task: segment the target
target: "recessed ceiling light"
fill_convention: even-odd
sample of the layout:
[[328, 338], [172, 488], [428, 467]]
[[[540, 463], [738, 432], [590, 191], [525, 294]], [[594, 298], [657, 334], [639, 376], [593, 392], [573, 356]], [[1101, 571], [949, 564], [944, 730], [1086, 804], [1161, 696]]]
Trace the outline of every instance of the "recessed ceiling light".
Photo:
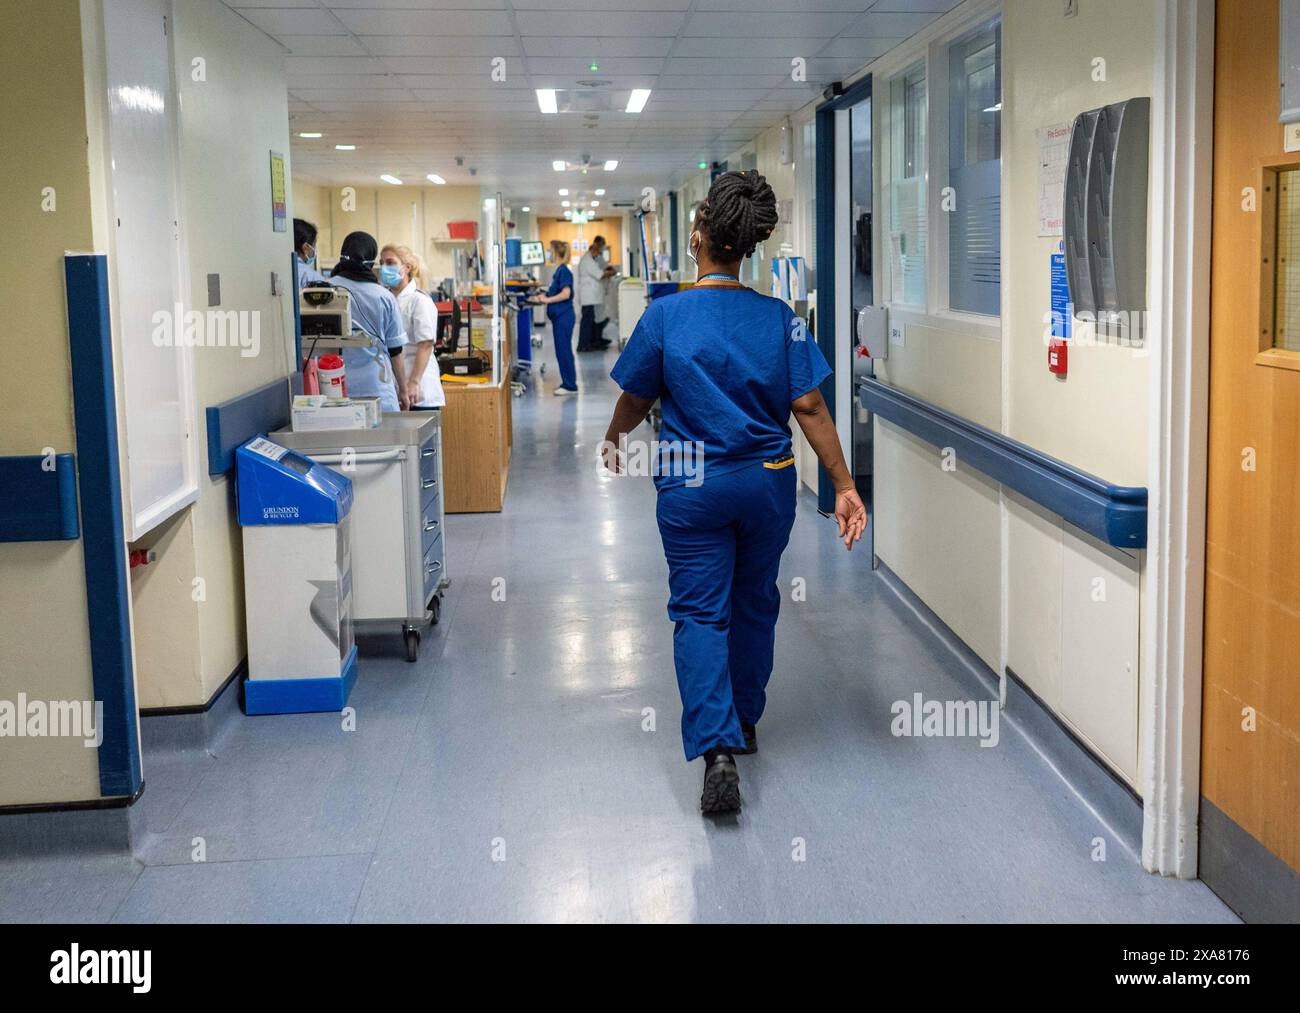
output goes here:
[[426, 176], [426, 180], [438, 185], [442, 185], [446, 183], [445, 179], [436, 173], [431, 173]]
[[619, 162], [618, 160], [607, 160], [604, 164], [604, 171], [613, 171], [617, 169]]
[[564, 217], [567, 219], [572, 218], [573, 213], [570, 209], [564, 212]]
[[559, 188], [558, 191], [558, 195], [566, 198], [569, 194], [569, 190], [566, 188]]
[[540, 111], [544, 114], [557, 114], [558, 108], [556, 90], [552, 88], [535, 89]]
[[597, 207], [601, 204], [599, 200], [593, 200], [589, 203], [592, 208]]
[[531, 206], [524, 206], [520, 209], [523, 213], [527, 213], [531, 212]]
[[389, 174], [384, 174], [379, 178], [388, 183], [394, 185], [402, 185], [402, 180]]
[[632, 89], [625, 111], [628, 113], [640, 113], [644, 108], [651, 94], [651, 89]]
[[571, 206], [571, 202], [569, 200], [565, 200], [561, 202], [561, 206], [566, 208]]
[[552, 163], [552, 168], [556, 171], [564, 171], [566, 167], [565, 161], [556, 159]]
[[315, 139], [320, 138], [324, 135], [320, 132], [298, 132], [298, 137], [306, 139]]
[[349, 151], [356, 150], [356, 145], [350, 144], [336, 144], [335, 147], [336, 150], [345, 151]]
[[598, 196], [604, 196], [606, 192], [605, 188], [598, 188], [593, 192]]

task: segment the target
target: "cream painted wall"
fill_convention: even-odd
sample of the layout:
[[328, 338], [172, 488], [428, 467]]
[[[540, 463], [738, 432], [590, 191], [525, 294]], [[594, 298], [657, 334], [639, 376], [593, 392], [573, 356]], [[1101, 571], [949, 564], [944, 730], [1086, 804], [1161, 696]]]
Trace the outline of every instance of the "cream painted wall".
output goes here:
[[[1081, 5], [1078, 17], [1064, 20], [1054, 5], [1034, 0], [1008, 0], [1004, 26], [1004, 74], [1003, 157], [1011, 182], [1003, 200], [1011, 241], [1003, 256], [1009, 287], [1007, 338], [1010, 382], [1007, 432], [1013, 437], [1117, 484], [1146, 485], [1148, 358], [1132, 349], [1107, 345], [1070, 347], [1068, 380], [1061, 381], [1047, 371], [1043, 320], [1049, 309], [1049, 258], [1060, 240], [1038, 237], [1036, 128], [1070, 122], [1080, 112], [1131, 97], [1153, 94], [1154, 5], [1126, 0], [1095, 0]], [[1093, 80], [1094, 59], [1105, 60], [1105, 81]]]
[[449, 221], [470, 221], [481, 222], [483, 192], [477, 187], [452, 185], [355, 187], [354, 210], [344, 210], [343, 187], [318, 185], [310, 180], [294, 179], [292, 185], [290, 216], [304, 218], [317, 226], [319, 259], [331, 267], [338, 258], [338, 247], [349, 232], [360, 230], [370, 232], [381, 246], [392, 241], [410, 246], [424, 258], [433, 279], [452, 276], [452, 253], [456, 248], [467, 249], [469, 244], [446, 241]]
[[[0, 5], [0, 39], [5, 39], [0, 67], [0, 89], [21, 99], [0, 104], [0, 136], [16, 143], [0, 144], [0, 196], [8, 240], [21, 257], [22, 268], [0, 274], [0, 304], [6, 309], [0, 347], [19, 372], [23, 394], [0, 401], [0, 455], [76, 452], [63, 269], [64, 252], [93, 250], [79, 5], [77, 0], [55, 0], [36, 9], [16, 4]], [[15, 704], [19, 693], [41, 700], [93, 700], [82, 541], [0, 543], [0, 699]], [[67, 738], [17, 738], [0, 736], [0, 805], [87, 800], [100, 796], [96, 751]], [[55, 210], [42, 211], [42, 190], [54, 188]]]
[[[1071, 121], [1080, 112], [1123, 99], [1153, 94], [1154, 5], [1115, 0], [1092, 0], [1071, 20], [1035, 0], [1007, 0], [1004, 21], [1004, 206], [1010, 241], [1003, 254], [1008, 319], [1004, 334], [1009, 382], [1006, 431], [1015, 438], [1117, 484], [1147, 485], [1148, 359], [1138, 351], [1109, 344], [1075, 344], [1070, 350], [1068, 379], [1062, 381], [1047, 372], [1043, 329], [1049, 306], [1049, 259], [1059, 240], [1039, 236], [1036, 188], [1038, 165], [1037, 128]], [[1016, 496], [1008, 496], [1008, 596], [1006, 664], [1132, 785], [1137, 783], [1140, 629], [1138, 604], [1144, 576], [1141, 555], [1116, 552]], [[1104, 60], [1105, 80], [1094, 80], [1094, 59]], [[1092, 589], [1099, 580], [1106, 600], [1097, 602]]]

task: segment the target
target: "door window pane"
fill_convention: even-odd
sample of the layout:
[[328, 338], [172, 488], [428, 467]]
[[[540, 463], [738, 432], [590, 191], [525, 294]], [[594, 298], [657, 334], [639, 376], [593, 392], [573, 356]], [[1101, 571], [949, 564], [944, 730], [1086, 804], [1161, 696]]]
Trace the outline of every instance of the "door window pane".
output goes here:
[[926, 251], [928, 232], [926, 201], [926, 137], [927, 91], [924, 67], [919, 65], [891, 81], [890, 114], [890, 143], [891, 157], [888, 250], [892, 301], [918, 306], [926, 304]]
[[1000, 24], [995, 22], [952, 44], [949, 49], [949, 184], [955, 193], [955, 207], [949, 219], [949, 305], [951, 309], [997, 316], [1000, 312], [1000, 126], [1001, 115]]
[[1300, 170], [1290, 169], [1277, 173], [1276, 274], [1274, 280], [1274, 313], [1273, 344], [1275, 348], [1300, 352]]

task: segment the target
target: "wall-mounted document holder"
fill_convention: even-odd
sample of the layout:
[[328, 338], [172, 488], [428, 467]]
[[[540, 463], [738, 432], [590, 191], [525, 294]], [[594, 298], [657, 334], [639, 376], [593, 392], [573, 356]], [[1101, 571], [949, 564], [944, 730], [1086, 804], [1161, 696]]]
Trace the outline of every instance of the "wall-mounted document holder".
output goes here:
[[1064, 219], [1064, 242], [1067, 277], [1075, 316], [1089, 314], [1099, 319], [1146, 310], [1148, 169], [1150, 100], [1143, 96], [1082, 113], [1074, 122], [1066, 173]]

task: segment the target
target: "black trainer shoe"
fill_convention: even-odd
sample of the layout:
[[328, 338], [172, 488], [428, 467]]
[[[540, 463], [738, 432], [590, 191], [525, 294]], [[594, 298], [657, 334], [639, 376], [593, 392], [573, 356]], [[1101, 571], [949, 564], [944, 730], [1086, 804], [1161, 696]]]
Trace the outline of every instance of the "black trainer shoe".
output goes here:
[[757, 753], [757, 745], [756, 726], [741, 722], [741, 728], [744, 738], [745, 745], [743, 749], [732, 749], [733, 755], [751, 755]]
[[704, 757], [706, 765], [701, 800], [701, 811], [707, 815], [740, 811], [741, 806], [738, 771], [730, 747], [716, 747], [705, 752]]

